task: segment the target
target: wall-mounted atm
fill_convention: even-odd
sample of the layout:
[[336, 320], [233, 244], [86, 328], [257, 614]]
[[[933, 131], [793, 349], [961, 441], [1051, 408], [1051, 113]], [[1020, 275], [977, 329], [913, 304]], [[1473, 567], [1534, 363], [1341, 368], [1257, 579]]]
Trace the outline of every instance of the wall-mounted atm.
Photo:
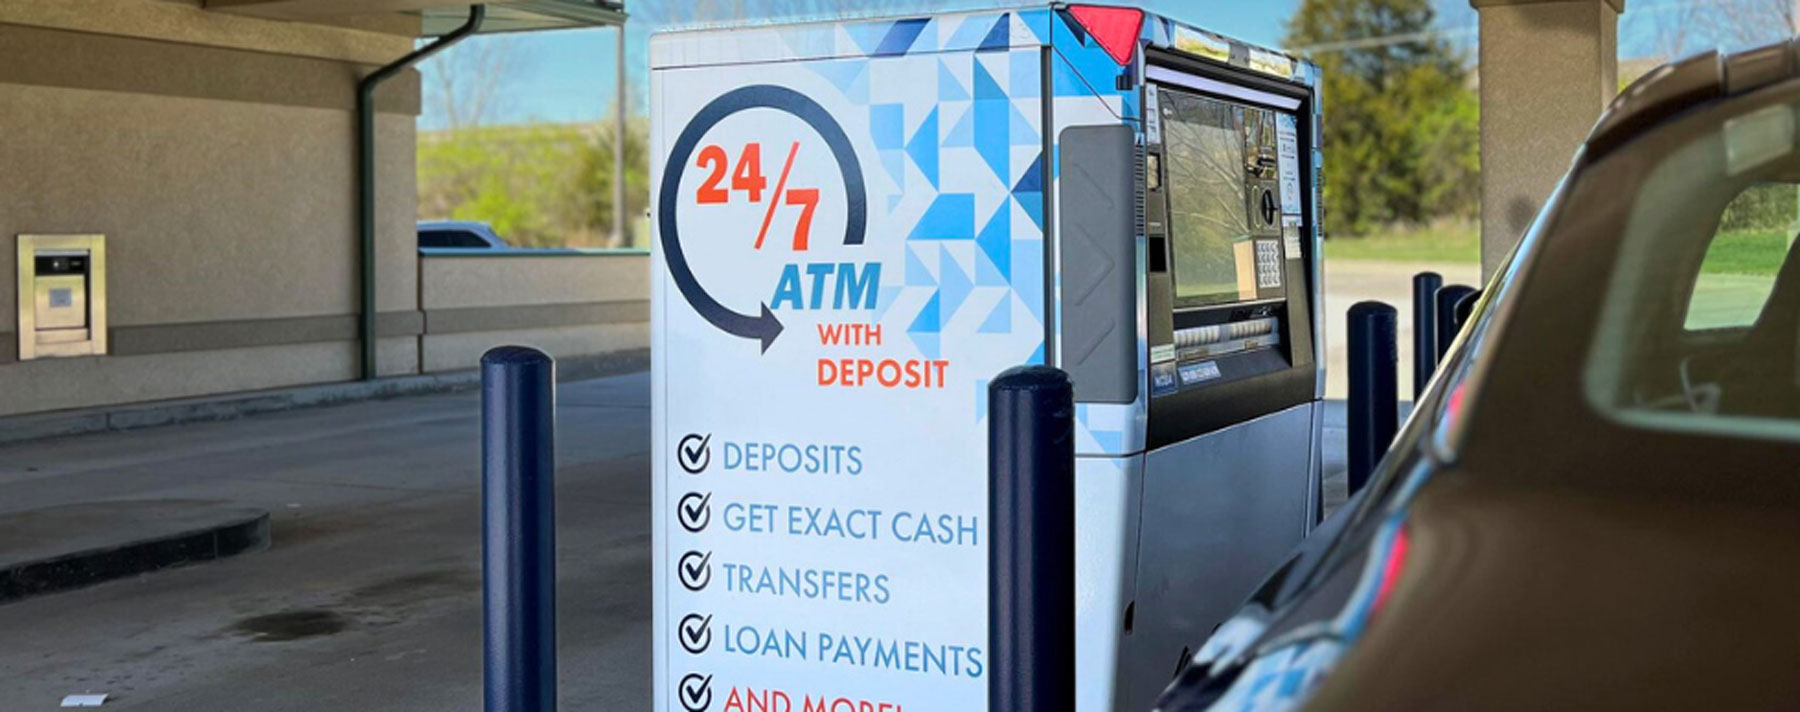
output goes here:
[[986, 702], [986, 383], [1004, 368], [1046, 362], [1072, 374], [1077, 404], [1077, 709], [1082, 712], [1146, 711], [1174, 673], [1306, 533], [1318, 512], [1321, 374], [1316, 67], [1132, 8], [1052, 3], [1009, 10], [659, 34], [651, 43], [654, 248], [652, 298], [657, 710], [832, 708], [982, 709]]
[[105, 238], [101, 235], [19, 235], [17, 239], [17, 287], [19, 359], [102, 355], [107, 352], [106, 293], [105, 278]]

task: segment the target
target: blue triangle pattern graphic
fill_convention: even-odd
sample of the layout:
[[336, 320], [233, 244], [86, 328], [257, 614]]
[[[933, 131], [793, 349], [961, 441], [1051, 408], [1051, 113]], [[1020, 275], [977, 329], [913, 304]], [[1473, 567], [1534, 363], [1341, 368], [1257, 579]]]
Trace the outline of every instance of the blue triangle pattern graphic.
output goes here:
[[809, 28], [801, 29], [796, 26], [788, 26], [779, 31], [783, 42], [791, 52], [804, 56], [834, 55], [830, 34], [813, 31]]
[[940, 345], [941, 335], [937, 333], [908, 332], [908, 336], [924, 357], [932, 359], [939, 358], [941, 349]]
[[1043, 189], [1042, 163], [1042, 153], [1032, 160], [1024, 173], [1012, 189], [1014, 193], [1031, 192], [1041, 193]]
[[867, 73], [868, 63], [863, 60], [840, 60], [834, 61], [807, 63], [815, 72], [830, 82], [854, 103], [863, 104], [868, 103], [868, 82]]
[[854, 22], [841, 25], [848, 35], [864, 55], [873, 54], [888, 33], [891, 23], [877, 22]]
[[995, 175], [1004, 183], [1010, 182], [1009, 160], [1010, 146], [1010, 115], [1016, 112], [997, 83], [978, 60], [974, 65], [975, 100], [970, 111], [974, 116], [974, 146]]
[[974, 212], [975, 196], [971, 193], [944, 193], [935, 197], [908, 236], [907, 240], [968, 240], [976, 237]]
[[948, 249], [940, 252], [940, 314], [941, 322], [949, 322], [959, 310], [972, 290], [973, 284], [969, 277], [958, 265]]
[[945, 45], [945, 49], [967, 50], [977, 48], [980, 43], [991, 31], [992, 23], [995, 15], [970, 15], [964, 17]]
[[883, 103], [869, 106], [870, 131], [873, 142], [878, 149], [901, 149], [905, 140], [904, 124], [905, 120], [904, 105], [899, 103]]
[[1009, 84], [1014, 98], [1039, 98], [1042, 89], [1041, 73], [1042, 69], [1040, 57], [1034, 53], [1018, 52], [1009, 56]]
[[940, 321], [940, 295], [935, 292], [921, 309], [907, 330], [909, 334], [935, 334], [939, 332], [941, 326]]
[[[1003, 203], [977, 236], [976, 242], [984, 258], [995, 268], [1001, 284], [1011, 284], [1011, 206]], [[978, 280], [980, 276], [980, 265], [978, 264]]]
[[949, 69], [947, 65], [940, 59], [939, 64], [938, 87], [938, 97], [940, 101], [961, 101], [971, 99], [968, 91]]
[[879, 57], [903, 55], [907, 53], [929, 22], [929, 18], [913, 18], [894, 22], [872, 54]]
[[989, 100], [1007, 101], [1009, 98], [1005, 91], [1000, 87], [997, 81], [980, 61], [975, 61], [973, 67], [974, 99], [978, 101]]
[[893, 179], [896, 185], [904, 186], [905, 178], [905, 166], [906, 158], [903, 150], [899, 149], [879, 150], [881, 163]]
[[1043, 241], [1038, 239], [1015, 241], [1012, 257], [1012, 274], [1021, 276], [1021, 280], [1013, 282], [1014, 290], [1038, 322], [1042, 323], [1044, 319], [1043, 288], [1042, 282], [1044, 250]]
[[978, 329], [978, 333], [1001, 334], [1011, 333], [1012, 296], [1008, 293], [998, 303]]
[[886, 314], [903, 288], [899, 286], [885, 286], [878, 289], [876, 307], [873, 313], [873, 321], [878, 323], [883, 320]]
[[992, 259], [984, 253], [978, 252], [975, 256], [976, 267], [975, 272], [975, 284], [980, 287], [1008, 287], [1009, 283], [1006, 277]]
[[1090, 430], [1090, 433], [1100, 445], [1103, 451], [1108, 453], [1119, 452], [1123, 451], [1123, 433], [1115, 431], [1106, 431]]
[[975, 113], [972, 109], [964, 112], [961, 117], [946, 135], [943, 141], [943, 147], [974, 147], [974, 121]]
[[911, 248], [906, 251], [906, 264], [904, 278], [904, 286], [915, 287], [921, 286], [928, 287], [936, 287], [936, 279], [930, 272], [923, 262]]
[[1019, 16], [1020, 24], [1026, 27], [1038, 43], [1047, 43], [1051, 41], [1051, 30], [1050, 25], [1054, 20], [1049, 9], [1032, 9], [1020, 11]]
[[995, 51], [1004, 50], [1010, 47], [1011, 13], [1003, 13], [997, 20], [984, 38], [977, 51]]
[[1041, 192], [1022, 192], [1013, 194], [1014, 199], [1037, 226], [1039, 230], [1043, 231], [1043, 198]]
[[934, 189], [939, 187], [939, 145], [938, 110], [935, 106], [922, 123], [906, 146], [906, 151], [920, 171], [927, 179]]
[[919, 54], [938, 51], [943, 48], [939, 45], [941, 20], [934, 18], [926, 18], [927, 22], [932, 24], [926, 25], [908, 50], [910, 54]]
[[975, 383], [975, 390], [976, 396], [974, 399], [976, 406], [976, 414], [978, 422], [986, 418], [988, 410], [988, 399], [987, 394], [989, 379], [977, 379]]
[[1036, 128], [1032, 126], [1027, 118], [1010, 101], [1006, 103], [1009, 108], [1009, 137], [1011, 145], [1018, 146], [1039, 144], [1041, 137]]

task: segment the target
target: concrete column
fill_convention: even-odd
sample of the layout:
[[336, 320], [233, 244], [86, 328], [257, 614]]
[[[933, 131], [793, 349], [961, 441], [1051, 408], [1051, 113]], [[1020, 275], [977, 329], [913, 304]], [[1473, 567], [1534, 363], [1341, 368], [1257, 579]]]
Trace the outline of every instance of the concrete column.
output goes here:
[[1469, 0], [1479, 14], [1480, 43], [1479, 62], [1481, 119], [1482, 207], [1481, 232], [1483, 280], [1494, 272], [1530, 223], [1568, 167], [1572, 153], [1589, 132], [1604, 107], [1617, 93], [1617, 20], [1626, 0]]

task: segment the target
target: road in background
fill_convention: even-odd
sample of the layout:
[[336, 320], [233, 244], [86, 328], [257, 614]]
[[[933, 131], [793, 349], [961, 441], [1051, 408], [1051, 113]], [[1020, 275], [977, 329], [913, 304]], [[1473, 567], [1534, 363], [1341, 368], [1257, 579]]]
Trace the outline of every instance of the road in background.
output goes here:
[[[478, 709], [481, 703], [480, 484], [476, 393], [398, 399], [259, 415], [238, 420], [93, 435], [0, 447], [0, 513], [84, 502], [131, 499], [202, 499], [265, 508], [271, 512], [271, 549], [0, 605], [0, 708], [52, 710], [66, 693], [108, 692], [107, 710], [309, 712], [344, 709], [433, 712]], [[651, 531], [648, 373], [639, 373], [559, 386], [557, 502], [560, 697], [564, 709], [646, 710], [650, 708]], [[1343, 406], [1328, 404], [1325, 438], [1328, 503], [1343, 500]]]
[[[272, 512], [270, 550], [0, 605], [0, 707], [10, 710], [54, 709], [65, 693], [106, 692], [108, 710], [312, 712], [319, 710], [471, 711], [481, 706], [480, 484], [477, 395], [468, 392], [263, 415], [227, 422], [167, 427], [0, 447], [0, 516], [9, 511], [96, 500], [162, 498], [223, 500], [265, 508]], [[650, 554], [648, 373], [564, 385], [560, 388], [557, 488], [561, 700], [565, 709], [649, 710], [651, 573]]]
[[1406, 401], [1412, 400], [1412, 318], [1411, 279], [1420, 271], [1435, 271], [1443, 276], [1445, 284], [1461, 284], [1479, 287], [1479, 266], [1473, 263], [1453, 264], [1437, 264], [1348, 260], [1327, 260], [1325, 281], [1327, 368], [1327, 399], [1347, 398], [1347, 314], [1350, 307], [1359, 301], [1380, 300], [1397, 309], [1399, 398]]

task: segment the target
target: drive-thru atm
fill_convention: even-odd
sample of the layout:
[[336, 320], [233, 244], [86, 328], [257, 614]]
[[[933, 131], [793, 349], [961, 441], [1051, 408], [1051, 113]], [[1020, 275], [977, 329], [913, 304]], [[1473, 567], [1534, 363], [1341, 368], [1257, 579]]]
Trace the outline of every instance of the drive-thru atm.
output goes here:
[[1180, 665], [1304, 534], [1319, 509], [1320, 362], [1316, 68], [1303, 62], [1128, 8], [1056, 4], [1005, 11], [670, 33], [652, 39], [654, 460], [655, 688], [658, 710], [973, 710], [985, 707], [987, 542], [985, 389], [990, 378], [1012, 365], [1047, 362], [1071, 373], [1078, 403], [1078, 691], [1081, 711], [1145, 710]]

